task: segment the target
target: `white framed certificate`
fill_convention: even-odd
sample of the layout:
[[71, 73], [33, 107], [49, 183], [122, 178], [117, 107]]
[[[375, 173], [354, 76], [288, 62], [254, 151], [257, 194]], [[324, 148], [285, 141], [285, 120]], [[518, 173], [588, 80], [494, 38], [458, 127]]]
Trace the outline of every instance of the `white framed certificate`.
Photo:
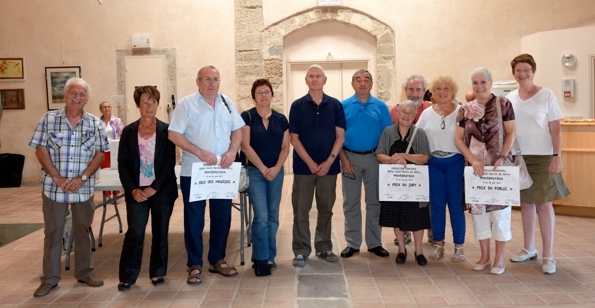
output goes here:
[[231, 167], [225, 169], [220, 167], [219, 165], [210, 165], [210, 166], [203, 162], [198, 162], [192, 164], [192, 170], [189, 201], [191, 202], [212, 199], [237, 199], [241, 164], [237, 162], [232, 163]]
[[429, 176], [428, 167], [424, 165], [420, 165], [408, 164], [405, 169], [403, 165], [391, 164], [379, 164], [379, 201], [427, 202], [429, 202]]
[[489, 166], [484, 167], [484, 174], [481, 178], [473, 174], [473, 168], [467, 165], [464, 170], [465, 190], [465, 202], [472, 204], [486, 204], [512, 206], [520, 206], [520, 190], [519, 167], [515, 166], [499, 166], [496, 171], [492, 171], [493, 167]]

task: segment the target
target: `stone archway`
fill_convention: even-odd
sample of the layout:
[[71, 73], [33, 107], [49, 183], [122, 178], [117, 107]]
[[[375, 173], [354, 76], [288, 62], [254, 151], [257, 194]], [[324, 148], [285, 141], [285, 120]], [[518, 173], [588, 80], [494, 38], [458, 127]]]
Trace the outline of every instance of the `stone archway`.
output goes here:
[[[344, 7], [317, 7], [295, 14], [265, 28], [263, 24], [262, 11], [262, 1], [236, 1], [236, 79], [237, 101], [242, 109], [253, 104], [250, 95], [251, 84], [254, 80], [266, 76], [274, 87], [275, 95], [272, 107], [279, 111], [283, 111], [283, 40], [285, 36], [297, 30], [315, 23], [326, 21], [336, 21], [357, 27], [367, 32], [376, 38], [376, 56], [377, 70], [376, 83], [378, 87], [378, 97], [386, 102], [396, 97], [396, 87], [392, 86], [392, 81], [395, 77], [395, 39], [394, 31], [386, 24], [364, 13]], [[250, 2], [244, 5], [237, 2]], [[255, 29], [263, 29], [261, 32]]]

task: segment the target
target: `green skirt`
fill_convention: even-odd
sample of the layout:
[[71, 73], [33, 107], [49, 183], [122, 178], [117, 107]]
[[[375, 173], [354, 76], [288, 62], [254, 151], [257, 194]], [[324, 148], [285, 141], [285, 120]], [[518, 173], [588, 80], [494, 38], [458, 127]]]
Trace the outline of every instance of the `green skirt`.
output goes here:
[[529, 188], [521, 191], [521, 203], [544, 203], [564, 198], [570, 194], [569, 190], [563, 178], [561, 173], [553, 174], [549, 172], [549, 168], [552, 157], [551, 155], [523, 155], [529, 173], [533, 182], [532, 186]]

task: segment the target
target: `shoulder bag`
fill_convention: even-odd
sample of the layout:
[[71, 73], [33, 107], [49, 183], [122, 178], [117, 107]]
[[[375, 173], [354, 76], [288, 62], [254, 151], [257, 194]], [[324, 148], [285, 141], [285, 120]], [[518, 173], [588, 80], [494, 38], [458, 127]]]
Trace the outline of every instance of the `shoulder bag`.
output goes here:
[[[503, 166], [519, 166], [519, 172], [520, 190], [528, 189], [533, 183], [533, 182], [528, 171], [524, 160], [521, 154], [520, 146], [517, 139], [515, 138], [513, 146], [516, 151], [516, 156], [514, 157], [514, 161], [507, 159], [503, 161]], [[503, 143], [503, 131], [502, 116], [501, 107], [500, 103], [501, 97], [496, 97], [496, 105], [498, 113], [499, 137], [499, 152], [503, 155], [502, 151]]]

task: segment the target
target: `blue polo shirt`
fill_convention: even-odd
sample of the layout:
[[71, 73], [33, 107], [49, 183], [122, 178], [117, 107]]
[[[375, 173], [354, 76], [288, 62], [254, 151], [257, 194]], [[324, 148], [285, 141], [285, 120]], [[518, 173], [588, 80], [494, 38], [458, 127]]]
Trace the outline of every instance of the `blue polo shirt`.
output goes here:
[[345, 138], [344, 147], [354, 151], [363, 152], [372, 150], [377, 147], [380, 136], [385, 128], [392, 125], [392, 121], [388, 107], [384, 102], [376, 98], [371, 95], [366, 103], [362, 103], [354, 94], [352, 97], [345, 99], [342, 103], [344, 109], [347, 126], [348, 128], [345, 133]]
[[[290, 133], [298, 134], [300, 141], [309, 155], [316, 163], [320, 164], [329, 158], [334, 143], [336, 139], [336, 127], [346, 129], [345, 116], [343, 107], [340, 101], [323, 93], [322, 101], [319, 106], [314, 102], [309, 94], [307, 94], [292, 103], [289, 116], [289, 127]], [[293, 170], [294, 174], [305, 175], [311, 175], [310, 170], [294, 149], [293, 154]], [[340, 173], [340, 168], [339, 159], [336, 159], [329, 170], [328, 175], [334, 175]]]

